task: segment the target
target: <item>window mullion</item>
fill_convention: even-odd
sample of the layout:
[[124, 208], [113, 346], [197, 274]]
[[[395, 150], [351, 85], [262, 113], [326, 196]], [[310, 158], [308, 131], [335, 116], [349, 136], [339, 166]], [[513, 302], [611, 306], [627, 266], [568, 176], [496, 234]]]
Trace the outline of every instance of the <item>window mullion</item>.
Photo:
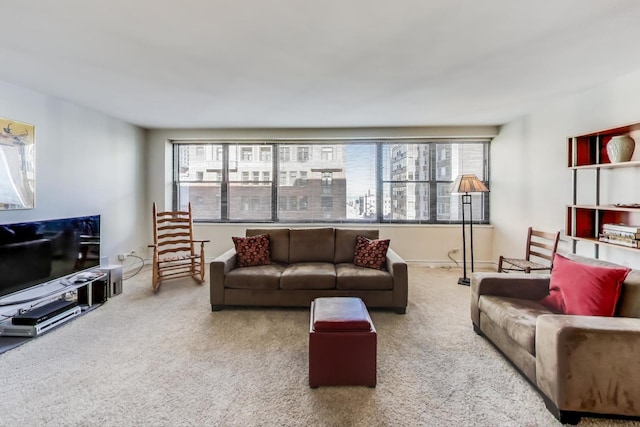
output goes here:
[[384, 207], [383, 192], [383, 142], [379, 141], [375, 143], [376, 163], [376, 189], [375, 187], [376, 195], [376, 215], [378, 223], [382, 223], [384, 218], [384, 212], [383, 205]]
[[229, 144], [222, 144], [222, 170], [221, 193], [221, 221], [229, 221], [229, 202], [228, 198], [229, 174]]
[[429, 213], [429, 223], [438, 223], [437, 206], [438, 201], [437, 178], [437, 142], [429, 142]]
[[272, 198], [271, 209], [272, 213], [271, 216], [273, 222], [278, 222], [278, 208], [279, 186], [279, 156], [280, 144], [276, 143], [272, 145]]
[[179, 188], [181, 184], [179, 170], [180, 167], [179, 162], [180, 157], [179, 156], [180, 144], [174, 144], [172, 152], [173, 156], [172, 163], [174, 165], [173, 169], [172, 204], [173, 211], [179, 211], [178, 205], [180, 204], [179, 195]]

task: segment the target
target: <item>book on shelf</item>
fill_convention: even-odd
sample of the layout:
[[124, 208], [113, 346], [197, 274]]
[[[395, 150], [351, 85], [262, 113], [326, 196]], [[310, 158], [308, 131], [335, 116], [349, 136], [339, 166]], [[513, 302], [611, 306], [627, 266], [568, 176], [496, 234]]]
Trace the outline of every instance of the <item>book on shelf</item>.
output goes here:
[[603, 228], [603, 234], [616, 237], [628, 239], [640, 239], [640, 233], [627, 232], [621, 231], [614, 231]]
[[633, 241], [637, 241], [638, 239], [632, 236], [626, 236], [617, 234], [607, 233], [606, 232], [601, 234], [600, 233], [600, 237], [605, 237], [609, 239], [609, 240], [613, 240], [626, 242]]
[[629, 233], [640, 234], [640, 225], [617, 224], [609, 223], [604, 223], [603, 226], [603, 231], [612, 232], [622, 232]]
[[623, 246], [635, 248], [639, 248], [640, 246], [638, 245], [640, 241], [637, 239], [612, 235], [606, 233], [602, 233], [599, 237], [599, 241], [607, 243], [610, 243]]

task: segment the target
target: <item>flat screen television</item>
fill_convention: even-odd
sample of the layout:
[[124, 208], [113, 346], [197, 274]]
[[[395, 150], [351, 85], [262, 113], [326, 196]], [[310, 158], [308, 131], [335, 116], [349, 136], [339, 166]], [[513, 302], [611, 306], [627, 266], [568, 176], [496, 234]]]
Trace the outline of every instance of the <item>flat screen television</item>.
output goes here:
[[7, 224], [0, 224], [0, 300], [5, 297], [39, 285], [99, 266], [100, 260], [100, 215]]

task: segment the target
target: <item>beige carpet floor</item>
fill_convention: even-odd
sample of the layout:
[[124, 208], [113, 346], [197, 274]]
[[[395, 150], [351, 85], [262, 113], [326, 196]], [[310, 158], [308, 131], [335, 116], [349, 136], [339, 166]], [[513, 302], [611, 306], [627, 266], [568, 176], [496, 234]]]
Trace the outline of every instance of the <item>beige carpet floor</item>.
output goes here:
[[[164, 283], [159, 293], [152, 294], [148, 269], [124, 282], [124, 292], [92, 312], [0, 356], [0, 426], [436, 426], [560, 426], [547, 410], [538, 394], [491, 345], [473, 332], [469, 317], [469, 288], [455, 284], [461, 271], [422, 267], [410, 267], [409, 307], [406, 316], [384, 311], [370, 312], [378, 333], [378, 387], [325, 387], [309, 389], [307, 379], [308, 310], [300, 309], [232, 309], [211, 313], [208, 288], [186, 280]], [[585, 418], [581, 426], [632, 426], [639, 422]]]

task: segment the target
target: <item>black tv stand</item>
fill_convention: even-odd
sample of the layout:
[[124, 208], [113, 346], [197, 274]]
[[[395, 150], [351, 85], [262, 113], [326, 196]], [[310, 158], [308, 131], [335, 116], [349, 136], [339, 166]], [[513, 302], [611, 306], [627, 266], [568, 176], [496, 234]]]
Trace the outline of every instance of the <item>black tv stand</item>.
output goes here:
[[[108, 288], [108, 279], [106, 274], [97, 270], [90, 272], [83, 272], [76, 275], [46, 284], [41, 289], [42, 296], [38, 298], [26, 297], [21, 299], [19, 294], [0, 308], [0, 326], [0, 354], [18, 346], [36, 337], [56, 329], [65, 323], [98, 307], [107, 300]], [[9, 328], [16, 323], [21, 326], [14, 326], [11, 333], [1, 334], [5, 325]], [[70, 309], [60, 311], [55, 308], [66, 307]], [[20, 329], [25, 331], [23, 336], [14, 336], [21, 333]], [[46, 322], [50, 318], [49, 323], [37, 325], [41, 322]], [[48, 292], [48, 287], [54, 289]]]

